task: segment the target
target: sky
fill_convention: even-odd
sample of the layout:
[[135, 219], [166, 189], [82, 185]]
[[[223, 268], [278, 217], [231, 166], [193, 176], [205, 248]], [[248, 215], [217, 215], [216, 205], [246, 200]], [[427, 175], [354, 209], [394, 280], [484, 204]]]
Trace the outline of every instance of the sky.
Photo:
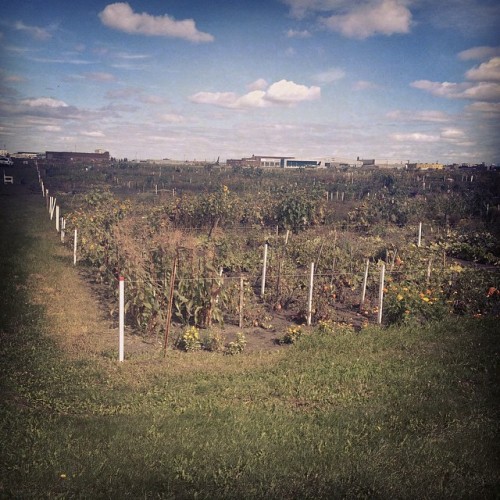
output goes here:
[[257, 155], [281, 155], [309, 158], [329, 157], [346, 159], [367, 158], [391, 161], [500, 164], [500, 4], [495, 0], [272, 0], [131, 0], [125, 3], [95, 0], [25, 0], [4, 4], [0, 21], [0, 149], [11, 151], [109, 151], [112, 157], [134, 159], [222, 160]]

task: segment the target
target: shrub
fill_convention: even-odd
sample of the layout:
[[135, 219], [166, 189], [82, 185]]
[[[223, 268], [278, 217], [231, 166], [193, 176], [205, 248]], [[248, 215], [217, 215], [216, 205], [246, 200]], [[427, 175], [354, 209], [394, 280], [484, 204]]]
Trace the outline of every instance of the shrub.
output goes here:
[[300, 326], [295, 326], [291, 327], [288, 327], [286, 331], [281, 338], [278, 339], [279, 344], [292, 344], [298, 341], [298, 340], [303, 334], [303, 332]]
[[236, 340], [229, 343], [227, 348], [226, 350], [226, 354], [231, 355], [239, 354], [239, 353], [243, 352], [247, 342], [244, 334], [240, 332], [239, 331], [236, 335]]
[[201, 347], [205, 350], [213, 352], [220, 352], [224, 350], [224, 346], [225, 340], [224, 336], [219, 331], [215, 331], [207, 330], [202, 334], [201, 343]]
[[200, 339], [199, 330], [195, 326], [191, 326], [183, 330], [183, 331], [177, 340], [176, 345], [177, 348], [187, 351], [191, 351], [200, 350], [202, 345]]

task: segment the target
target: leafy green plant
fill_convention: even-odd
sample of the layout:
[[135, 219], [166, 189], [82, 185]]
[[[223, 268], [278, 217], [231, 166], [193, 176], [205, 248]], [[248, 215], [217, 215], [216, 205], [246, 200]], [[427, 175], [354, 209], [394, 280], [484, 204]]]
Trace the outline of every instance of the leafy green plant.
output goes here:
[[201, 345], [202, 349], [213, 352], [221, 352], [224, 350], [225, 342], [225, 338], [220, 331], [205, 330], [207, 331], [202, 332], [201, 339]]
[[293, 344], [297, 342], [302, 336], [304, 332], [300, 326], [291, 326], [286, 329], [284, 334], [278, 339], [278, 344]]
[[446, 301], [442, 290], [438, 288], [426, 288], [422, 290], [415, 282], [408, 282], [401, 284], [392, 282], [387, 285], [385, 291], [383, 315], [387, 324], [400, 323], [406, 323], [414, 321], [425, 321], [441, 319], [449, 312], [450, 308]]
[[236, 333], [236, 339], [233, 341], [229, 342], [229, 343], [225, 352], [226, 354], [230, 355], [234, 355], [242, 353], [245, 348], [247, 343], [245, 335], [241, 332]]
[[176, 342], [176, 347], [187, 352], [200, 350], [202, 346], [202, 343], [200, 339], [200, 332], [195, 326], [191, 326], [184, 329], [179, 336]]

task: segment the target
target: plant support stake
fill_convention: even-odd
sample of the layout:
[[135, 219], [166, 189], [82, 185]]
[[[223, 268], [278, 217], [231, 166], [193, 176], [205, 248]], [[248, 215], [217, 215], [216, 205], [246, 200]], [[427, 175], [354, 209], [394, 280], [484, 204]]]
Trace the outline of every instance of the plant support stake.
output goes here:
[[74, 237], [73, 260], [73, 264], [76, 265], [77, 261], [77, 230], [75, 227], [74, 233]]
[[243, 317], [244, 297], [244, 280], [243, 276], [240, 276], [240, 286], [239, 307], [239, 328], [243, 328]]
[[383, 300], [384, 296], [384, 291], [385, 269], [385, 264], [382, 264], [381, 270], [380, 273], [379, 296], [378, 307], [378, 312], [377, 323], [380, 324], [382, 323]]
[[364, 304], [366, 295], [367, 282], [369, 269], [369, 259], [366, 259], [366, 263], [365, 268], [363, 281], [361, 298], [360, 303], [360, 308], [362, 308]]
[[267, 261], [268, 245], [266, 242], [264, 246], [263, 265], [262, 275], [261, 292], [261, 297], [263, 297], [265, 292], [266, 276]]
[[173, 300], [175, 287], [175, 280], [177, 267], [178, 253], [174, 259], [172, 269], [170, 283], [169, 295], [169, 299], [167, 313], [165, 333], [164, 344], [164, 358], [166, 354], [168, 342], [168, 338], [170, 330], [170, 326], [172, 315]]
[[124, 362], [124, 277], [120, 276], [119, 279], [119, 358], [119, 362]]
[[312, 262], [310, 266], [309, 292], [308, 295], [307, 316], [307, 326], [311, 326], [312, 314], [312, 300], [313, 294], [314, 272], [314, 262]]

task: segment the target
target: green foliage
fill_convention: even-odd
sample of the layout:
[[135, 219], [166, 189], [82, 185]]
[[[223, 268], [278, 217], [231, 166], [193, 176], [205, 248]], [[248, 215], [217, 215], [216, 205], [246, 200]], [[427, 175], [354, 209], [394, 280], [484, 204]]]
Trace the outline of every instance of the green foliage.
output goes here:
[[210, 330], [206, 330], [202, 332], [201, 339], [202, 349], [212, 352], [223, 352], [225, 345], [225, 338], [220, 331], [216, 330], [214, 331]]
[[237, 332], [235, 340], [230, 342], [227, 347], [225, 353], [229, 355], [234, 355], [242, 353], [245, 348], [247, 343], [245, 335], [241, 332]]
[[194, 325], [189, 327], [185, 328], [179, 336], [176, 342], [176, 347], [187, 352], [200, 350], [202, 346], [202, 343], [200, 339], [200, 334], [198, 329]]
[[302, 336], [304, 332], [300, 326], [291, 326], [286, 329], [284, 334], [278, 339], [279, 344], [293, 344], [297, 342]]
[[446, 300], [442, 290], [438, 288], [429, 288], [421, 289], [416, 282], [408, 282], [400, 284], [390, 282], [387, 286], [384, 301], [384, 306], [383, 315], [387, 324], [400, 323], [407, 323], [416, 321], [425, 322], [444, 318], [451, 311], [450, 302]]
[[280, 227], [291, 230], [295, 233], [303, 230], [312, 224], [316, 222], [316, 215], [317, 201], [309, 195], [298, 193], [285, 196], [276, 207], [276, 219]]

